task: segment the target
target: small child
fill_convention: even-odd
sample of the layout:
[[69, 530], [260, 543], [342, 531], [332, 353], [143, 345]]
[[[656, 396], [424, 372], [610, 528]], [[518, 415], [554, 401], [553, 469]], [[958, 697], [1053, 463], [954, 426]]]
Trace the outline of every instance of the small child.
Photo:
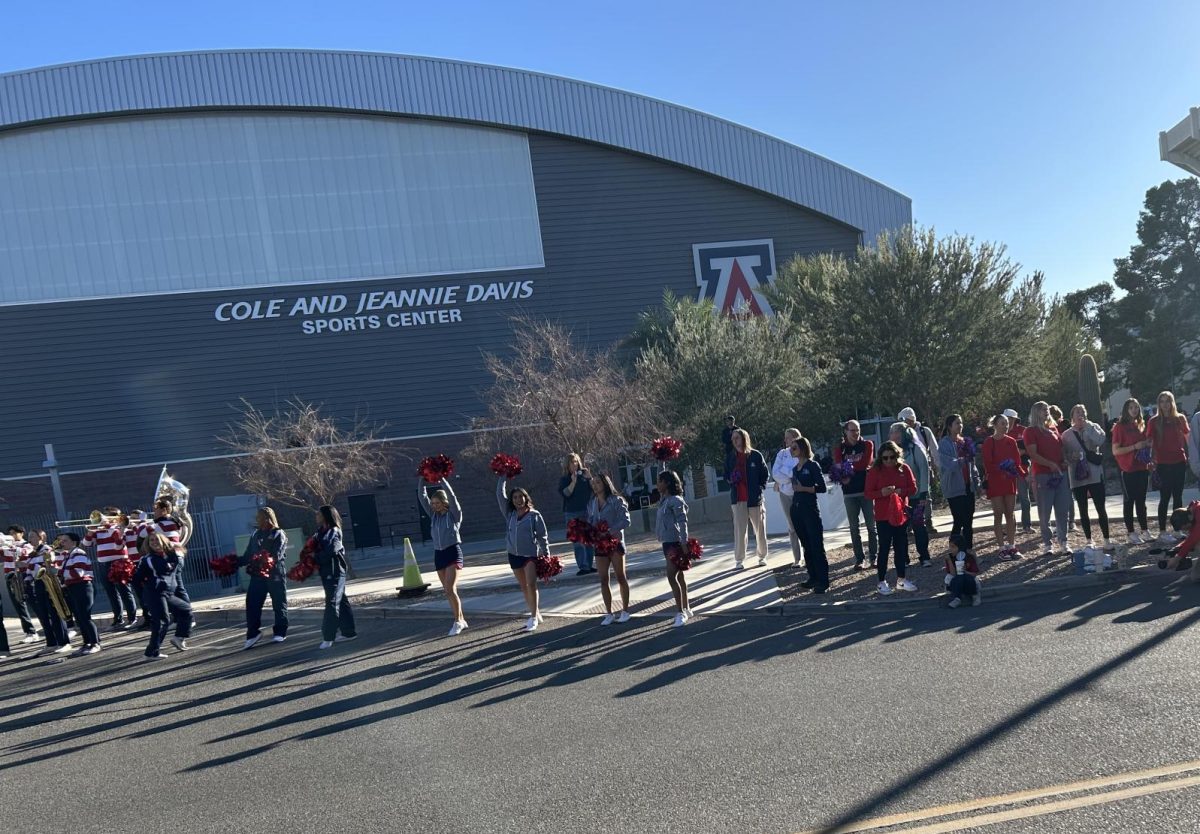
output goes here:
[[981, 604], [981, 591], [977, 579], [979, 567], [974, 553], [967, 549], [963, 537], [957, 533], [949, 536], [949, 549], [945, 556], [945, 568], [949, 594], [952, 598], [949, 604], [949, 608], [959, 608], [965, 598], [970, 599], [974, 606]]
[[1175, 531], [1186, 535], [1185, 539], [1173, 549], [1170, 562], [1172, 566], [1181, 569], [1186, 566], [1191, 568], [1189, 579], [1194, 582], [1200, 582], [1200, 501], [1192, 501], [1187, 508], [1178, 508], [1170, 515], [1170, 522]]

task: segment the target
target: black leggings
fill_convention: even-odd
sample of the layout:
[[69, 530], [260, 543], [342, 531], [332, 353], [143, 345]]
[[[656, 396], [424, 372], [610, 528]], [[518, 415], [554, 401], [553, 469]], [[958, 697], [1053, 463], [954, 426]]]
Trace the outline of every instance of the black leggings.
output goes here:
[[898, 579], [904, 579], [908, 562], [908, 548], [907, 525], [896, 526], [880, 520], [877, 524], [878, 545], [877, 566], [878, 579], [881, 583], [886, 580], [888, 565], [888, 554], [890, 548], [895, 550], [895, 566]]
[[1142, 471], [1121, 472], [1124, 497], [1123, 510], [1125, 527], [1130, 534], [1134, 531], [1134, 515], [1135, 509], [1140, 529], [1145, 533], [1148, 529], [1148, 524], [1146, 500], [1149, 478], [1149, 471]]
[[1109, 523], [1105, 505], [1105, 487], [1103, 482], [1095, 483], [1076, 487], [1072, 490], [1078, 506], [1078, 515], [1086, 540], [1092, 540], [1091, 523], [1087, 503], [1089, 495], [1096, 510], [1097, 518], [1104, 539], [1109, 539]]
[[1158, 518], [1160, 531], [1167, 531], [1167, 521], [1170, 503], [1174, 501], [1174, 509], [1178, 509], [1183, 506], [1182, 496], [1187, 462], [1178, 463], [1158, 464], [1156, 470], [1159, 480], [1159, 489], [1160, 495], [1158, 507]]
[[975, 508], [975, 496], [971, 491], [964, 495], [949, 498], [948, 502], [952, 515], [952, 522], [951, 535], [961, 535], [966, 549], [971, 549], [973, 545], [973, 519]]

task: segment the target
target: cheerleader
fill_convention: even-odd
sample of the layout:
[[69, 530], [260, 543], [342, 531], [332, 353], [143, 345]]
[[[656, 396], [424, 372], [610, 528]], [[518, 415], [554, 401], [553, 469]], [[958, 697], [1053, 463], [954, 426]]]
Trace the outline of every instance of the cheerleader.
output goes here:
[[540, 612], [536, 561], [538, 557], [549, 556], [548, 534], [545, 522], [541, 514], [535, 509], [531, 496], [522, 488], [515, 488], [509, 494], [506, 477], [499, 477], [496, 494], [499, 508], [506, 521], [506, 544], [509, 564], [529, 607], [530, 615], [524, 627], [526, 632], [534, 632], [543, 619]]
[[323, 650], [331, 648], [333, 643], [351, 640], [357, 636], [353, 613], [345, 588], [348, 565], [342, 538], [342, 524], [339, 512], [333, 506], [322, 505], [316, 513], [318, 528], [314, 537], [316, 544], [315, 557], [325, 593], [325, 603], [322, 627], [322, 641], [318, 647]]
[[[258, 510], [256, 517], [257, 530], [251, 537], [243, 554], [238, 560], [238, 565], [246, 567], [250, 580], [245, 599], [247, 634], [244, 649], [250, 649], [260, 641], [262, 612], [264, 603], [269, 594], [273, 605], [274, 621], [272, 642], [277, 644], [285, 641], [289, 623], [285, 573], [287, 537], [279, 525], [274, 510], [268, 506]], [[260, 554], [268, 555], [274, 560], [265, 577], [257, 567]]]
[[685, 573], [671, 559], [673, 554], [683, 552], [688, 541], [687, 504], [682, 497], [683, 485], [677, 473], [666, 469], [657, 476], [657, 487], [661, 497], [656, 516], [656, 533], [666, 559], [667, 576], [677, 610], [673, 623], [673, 627], [681, 627], [693, 616], [689, 604]]
[[[628, 506], [623, 498], [617, 493], [610, 477], [606, 474], [598, 474], [592, 477], [590, 484], [593, 495], [587, 507], [588, 522], [593, 525], [603, 522], [607, 524], [609, 533], [618, 539], [618, 544], [610, 556], [596, 554], [602, 596], [607, 615], [601, 620], [601, 626], [608, 626], [615, 622], [624, 623], [630, 620], [629, 605], [630, 591], [625, 562], [626, 548], [624, 531], [629, 527], [631, 520]], [[609, 580], [610, 566], [618, 582], [622, 607], [618, 616], [613, 615], [613, 602]]]
[[144, 590], [143, 601], [150, 618], [150, 637], [144, 654], [148, 660], [158, 660], [166, 658], [161, 652], [161, 645], [169, 628], [169, 618], [174, 620], [176, 628], [170, 642], [180, 652], [188, 650], [187, 642], [193, 623], [191, 604], [176, 595], [175, 581], [181, 568], [182, 556], [179, 546], [159, 530], [149, 532], [145, 539], [147, 550], [140, 561], [138, 569]]
[[993, 509], [993, 528], [1001, 561], [1019, 558], [1021, 554], [1015, 545], [1015, 509], [1020, 483], [1027, 475], [1017, 440], [1010, 433], [1010, 421], [1006, 414], [1000, 414], [993, 417], [988, 424], [993, 433], [983, 441], [982, 455], [987, 485], [987, 494]]
[[80, 545], [81, 539], [76, 533], [68, 532], [61, 535], [56, 543], [59, 547], [64, 560], [62, 570], [64, 595], [84, 644], [73, 656], [85, 656], [100, 652], [100, 642], [97, 628], [92, 618], [92, 608], [94, 600], [93, 575], [91, 558]]
[[[139, 546], [145, 553], [145, 540], [150, 532], [155, 531], [163, 533], [171, 544], [178, 549], [182, 535], [182, 523], [174, 515], [173, 499], [168, 496], [160, 496], [155, 502], [153, 509], [153, 519], [139, 528]], [[190, 597], [184, 584], [182, 554], [181, 561], [175, 577], [175, 595], [185, 602], [190, 602]]]
[[451, 609], [454, 619], [448, 636], [456, 636], [468, 627], [457, 590], [458, 572], [463, 569], [464, 559], [461, 542], [462, 509], [452, 488], [445, 478], [441, 478], [431, 496], [427, 493], [424, 478], [418, 478], [418, 500], [430, 518], [430, 528], [434, 549], [434, 566]]
[[62, 654], [70, 651], [69, 638], [67, 627], [56, 608], [52, 604], [43, 582], [35, 580], [39, 569], [45, 566], [50, 572], [57, 572], [59, 565], [54, 552], [46, 543], [46, 535], [44, 531], [35, 529], [28, 532], [28, 539], [32, 549], [26, 561], [27, 590], [32, 592], [35, 605], [35, 610], [43, 628], [46, 644], [35, 656], [40, 656], [51, 653]]

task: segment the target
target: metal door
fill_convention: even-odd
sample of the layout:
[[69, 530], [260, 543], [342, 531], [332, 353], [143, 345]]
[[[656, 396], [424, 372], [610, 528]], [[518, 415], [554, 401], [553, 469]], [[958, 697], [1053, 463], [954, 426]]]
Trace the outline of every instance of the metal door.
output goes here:
[[360, 549], [381, 546], [381, 538], [375, 498], [373, 494], [348, 496], [348, 503], [354, 547]]

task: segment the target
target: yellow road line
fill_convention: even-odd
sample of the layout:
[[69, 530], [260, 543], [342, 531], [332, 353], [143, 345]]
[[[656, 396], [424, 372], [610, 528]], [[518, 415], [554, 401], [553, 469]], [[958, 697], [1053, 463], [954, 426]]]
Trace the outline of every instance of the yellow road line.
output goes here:
[[954, 803], [910, 812], [895, 814], [847, 824], [833, 829], [821, 828], [806, 831], [801, 834], [848, 834], [879, 829], [944, 816], [985, 809], [993, 806], [1025, 802], [1067, 794], [1175, 775], [1200, 769], [1200, 759], [1188, 762], [1056, 785]]

